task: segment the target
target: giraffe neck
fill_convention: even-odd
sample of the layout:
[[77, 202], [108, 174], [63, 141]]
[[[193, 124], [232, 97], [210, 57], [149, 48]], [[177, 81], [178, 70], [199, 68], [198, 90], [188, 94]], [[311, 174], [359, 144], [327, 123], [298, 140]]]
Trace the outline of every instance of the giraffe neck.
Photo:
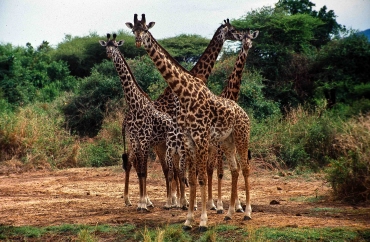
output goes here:
[[189, 89], [185, 88], [185, 87], [190, 85], [194, 85], [194, 83], [203, 83], [203, 81], [197, 78], [194, 78], [192, 74], [183, 67], [154, 39], [154, 38], [149, 31], [143, 39], [143, 43], [146, 50], [149, 56], [153, 61], [157, 68], [172, 90], [180, 99], [183, 97], [189, 96], [190, 94], [185, 92]]
[[244, 46], [239, 53], [233, 70], [229, 77], [228, 76], [227, 84], [224, 88], [221, 94], [222, 97], [237, 101], [238, 99], [240, 88], [242, 75], [243, 71], [246, 61], [249, 49], [245, 49]]
[[190, 71], [193, 75], [201, 79], [206, 83], [210, 75], [212, 69], [215, 63], [224, 43], [225, 39], [221, 37], [221, 33], [223, 26], [220, 26], [215, 33], [212, 39], [204, 52], [201, 56], [198, 61], [195, 65]]
[[140, 87], [136, 81], [123, 56], [119, 50], [115, 49], [112, 54], [112, 59], [115, 67], [120, 79], [126, 102], [130, 109], [137, 109], [151, 103], [150, 99], [147, 95]]

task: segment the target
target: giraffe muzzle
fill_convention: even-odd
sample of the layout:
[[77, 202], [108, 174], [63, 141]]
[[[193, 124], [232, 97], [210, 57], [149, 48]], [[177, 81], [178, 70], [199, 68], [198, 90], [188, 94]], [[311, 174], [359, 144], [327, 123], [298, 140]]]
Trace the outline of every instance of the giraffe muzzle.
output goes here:
[[140, 48], [141, 46], [141, 42], [136, 42], [136, 47]]

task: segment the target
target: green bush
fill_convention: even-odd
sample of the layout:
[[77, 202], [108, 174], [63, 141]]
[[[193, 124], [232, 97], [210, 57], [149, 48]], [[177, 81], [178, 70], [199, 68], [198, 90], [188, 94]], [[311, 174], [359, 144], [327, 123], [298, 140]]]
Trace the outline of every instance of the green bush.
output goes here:
[[80, 165], [86, 166], [99, 167], [116, 165], [120, 162], [122, 151], [121, 146], [114, 143], [109, 140], [101, 139], [93, 143], [88, 143], [83, 146], [81, 150], [81, 155], [80, 153], [79, 161]]
[[110, 101], [119, 101], [123, 96], [122, 86], [121, 86], [118, 75], [114, 77], [108, 77], [100, 73], [99, 71], [106, 70], [109, 65], [106, 61], [101, 64], [99, 64], [94, 67], [90, 76], [83, 79], [81, 81], [80, 87], [77, 94], [73, 96], [67, 101], [67, 105], [62, 108], [65, 115], [66, 124], [66, 128], [79, 135], [93, 137], [97, 135], [101, 127], [107, 107], [107, 103]]
[[[99, 45], [98, 40], [106, 40], [106, 35], [100, 36], [95, 33], [91, 33], [87, 36], [80, 37], [76, 36], [66, 35], [64, 41], [58, 44], [58, 46], [55, 52], [53, 52], [53, 59], [58, 60], [62, 60], [69, 64], [68, 65], [72, 75], [79, 77], [85, 77], [89, 76], [90, 72], [94, 65], [101, 63], [104, 59], [108, 59], [104, 48]], [[125, 44], [121, 48], [122, 53], [124, 54], [126, 58], [133, 58], [136, 56], [144, 55], [146, 51], [142, 48], [135, 47], [135, 43], [134, 36], [128, 33], [127, 31], [119, 30], [117, 33], [117, 40], [124, 40]]]
[[16, 159], [21, 161], [25, 164], [35, 168], [46, 166], [51, 167], [57, 166], [66, 159], [70, 154], [75, 143], [75, 137], [70, 135], [67, 131], [62, 128], [63, 116], [60, 112], [58, 107], [62, 101], [61, 99], [51, 103], [37, 103], [20, 108], [11, 113], [3, 113], [0, 117], [0, 161], [6, 161], [12, 159]]
[[0, 88], [1, 98], [6, 99], [10, 105], [16, 106], [28, 104], [37, 101], [52, 101], [63, 91], [73, 90], [77, 84], [75, 78], [70, 75], [67, 64], [61, 60], [52, 61], [50, 57], [52, 50], [48, 45], [48, 43], [44, 41], [36, 50], [28, 43], [26, 48], [18, 47], [15, 48], [10, 45], [1, 46], [0, 50], [0, 54], [6, 56], [6, 58], [0, 58]]
[[[148, 93], [149, 87], [151, 85], [155, 85], [158, 83], [163, 83], [165, 82], [160, 73], [155, 66], [153, 62], [148, 55], [146, 55], [141, 57], [137, 57], [133, 59], [128, 59], [127, 61], [130, 68], [136, 80], [140, 86], [144, 91], [144, 92]], [[162, 84], [159, 85], [162, 86]]]
[[341, 199], [354, 202], [363, 201], [368, 201], [370, 198], [370, 113], [365, 116], [361, 116], [357, 118], [353, 118], [347, 122], [343, 122], [341, 126], [341, 132], [337, 134], [334, 140], [333, 145], [335, 153], [330, 160], [330, 166], [326, 171], [328, 180], [332, 185], [335, 196]]

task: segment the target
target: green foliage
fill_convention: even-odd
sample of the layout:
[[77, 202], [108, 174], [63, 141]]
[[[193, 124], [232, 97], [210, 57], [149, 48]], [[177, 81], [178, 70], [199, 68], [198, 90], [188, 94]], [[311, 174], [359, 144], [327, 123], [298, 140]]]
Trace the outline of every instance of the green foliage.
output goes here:
[[[258, 71], [254, 70], [250, 71], [244, 70], [241, 82], [240, 92], [239, 97], [238, 104], [242, 107], [247, 111], [249, 115], [253, 115], [256, 119], [262, 119], [279, 114], [280, 112], [279, 108], [279, 104], [273, 101], [266, 99], [263, 92], [265, 87], [263, 83], [264, 78], [260, 74]], [[214, 93], [218, 95], [220, 94], [226, 84], [226, 80], [232, 71], [234, 66], [236, 57], [231, 55], [226, 57], [221, 61], [216, 63], [211, 75], [210, 76], [207, 84], [210, 90]]]
[[202, 54], [208, 45], [209, 44], [209, 40], [205, 38], [198, 35], [181, 34], [175, 37], [168, 38], [157, 41], [169, 52], [169, 54], [179, 62], [188, 62], [195, 63], [199, 58]]
[[[103, 59], [107, 59], [106, 53], [98, 42], [100, 40], [106, 40], [106, 36], [99, 36], [95, 33], [91, 33], [90, 35], [82, 37], [73, 37], [70, 35], [66, 35], [64, 41], [58, 45], [56, 50], [53, 55], [53, 59], [62, 60], [68, 63], [71, 74], [78, 77], [85, 77], [89, 75], [92, 67], [96, 64], [101, 63]], [[145, 54], [145, 49], [140, 49], [135, 47], [135, 43], [134, 36], [125, 31], [121, 30], [117, 32], [117, 40], [124, 40], [125, 44], [121, 47], [125, 57], [129, 58], [133, 58], [136, 56]]]
[[0, 93], [2, 98], [8, 101], [8, 103], [14, 106], [23, 105], [37, 101], [52, 101], [63, 91], [72, 90], [76, 82], [75, 78], [70, 75], [67, 65], [61, 60], [52, 61], [50, 57], [52, 50], [48, 45], [48, 42], [44, 42], [36, 50], [28, 43], [26, 48], [18, 47], [14, 48], [10, 45], [0, 46], [0, 76]]
[[152, 60], [146, 55], [141, 57], [137, 57], [133, 59], [128, 59], [127, 62], [130, 68], [131, 69], [136, 80], [140, 86], [144, 91], [144, 92], [148, 93], [148, 89], [150, 85], [154, 85], [157, 83], [163, 83], [164, 81], [160, 73], [155, 66]]
[[281, 229], [262, 228], [263, 234], [266, 240], [277, 241], [275, 240], [284, 241], [344, 241], [351, 241], [356, 240], [361, 238], [358, 233], [354, 231], [337, 228], [323, 228], [319, 229], [301, 228], [279, 228]]
[[275, 101], [279, 102], [282, 107], [296, 106], [306, 98], [302, 96], [297, 89], [296, 82], [304, 83], [308, 78], [295, 80], [297, 76], [296, 72], [292, 73], [292, 67], [298, 69], [296, 58], [307, 52], [311, 52], [312, 47], [310, 41], [314, 40], [314, 30], [323, 23], [320, 20], [309, 15], [305, 14], [288, 15], [283, 11], [279, 11], [270, 7], [264, 7], [259, 10], [254, 10], [250, 12], [245, 16], [237, 20], [232, 21], [232, 24], [239, 28], [246, 28], [259, 29], [260, 33], [257, 40], [253, 42], [253, 47], [249, 53], [247, 67], [256, 69], [261, 71], [261, 75], [265, 77], [264, 84], [267, 88], [264, 91], [266, 97]]
[[341, 125], [342, 132], [338, 135], [335, 138], [333, 146], [336, 152], [336, 155], [331, 157], [330, 166], [326, 171], [328, 180], [332, 185], [334, 193], [338, 198], [354, 202], [362, 201], [366, 201], [370, 199], [370, 117], [370, 113], [366, 116], [362, 116], [358, 118], [354, 118]]
[[17, 159], [22, 160], [23, 164], [28, 165], [28, 169], [40, 169], [58, 166], [66, 160], [71, 153], [75, 142], [75, 137], [70, 135], [66, 130], [62, 129], [63, 117], [58, 110], [59, 103], [48, 104], [42, 103], [37, 103], [23, 108], [19, 108], [16, 112], [0, 115], [0, 161], [6, 161], [12, 159]]
[[246, 110], [248, 110], [248, 114], [252, 115], [257, 119], [263, 119], [280, 114], [279, 103], [275, 102], [264, 97], [263, 91], [265, 87], [263, 84], [263, 78], [258, 72], [254, 71], [244, 72], [240, 89], [240, 94], [238, 103]]
[[322, 49], [319, 53], [311, 71], [317, 80], [315, 84], [317, 94], [321, 93], [325, 90], [335, 90], [337, 102], [350, 103], [363, 98], [370, 99], [370, 75], [368, 70], [370, 69], [370, 44], [366, 38], [362, 35], [351, 34], [349, 37], [332, 41]]
[[[313, 3], [307, 0], [282, 0], [277, 3], [275, 8], [271, 7], [266, 7], [248, 12], [245, 16], [231, 22], [233, 25], [242, 29], [248, 28], [260, 30], [259, 38], [253, 43], [253, 48], [249, 53], [247, 67], [253, 67], [261, 72], [261, 74], [265, 79], [263, 83], [266, 87], [263, 92], [267, 98], [279, 102], [283, 111], [287, 108], [291, 107], [295, 107], [308, 101], [308, 99], [314, 96], [315, 76], [316, 70], [311, 70], [317, 52], [334, 37], [338, 37], [340, 33], [344, 33], [345, 28], [338, 24], [335, 19], [336, 16], [332, 10], [328, 11], [324, 5], [318, 12], [312, 10]], [[356, 76], [352, 76], [346, 81], [350, 81]]]
[[90, 166], [94, 167], [98, 167], [109, 166], [117, 165], [120, 160], [121, 155], [122, 151], [121, 145], [110, 141], [106, 139], [99, 139], [95, 142], [90, 144], [89, 143], [83, 146], [79, 160], [80, 164], [84, 166], [90, 167]]
[[322, 109], [319, 108], [311, 112], [307, 111], [304, 108], [300, 107], [287, 112], [285, 118], [281, 118], [278, 114], [262, 121], [252, 120], [251, 139], [252, 150], [255, 156], [263, 158], [272, 165], [277, 167], [284, 166], [295, 168], [299, 166], [309, 167], [313, 169], [318, 169], [329, 162], [327, 157], [334, 157], [335, 153], [332, 148], [332, 144], [334, 141], [337, 130], [336, 123], [332, 121], [330, 115], [322, 115]]
[[315, 47], [320, 47], [326, 44], [331, 40], [333, 36], [339, 37], [340, 33], [346, 30], [344, 26], [341, 25], [336, 22], [336, 16], [333, 10], [327, 11], [327, 7], [325, 5], [317, 12], [311, 8], [316, 5], [308, 0], [279, 0], [277, 4], [275, 4], [276, 8], [281, 8], [288, 12], [288, 14], [292, 15], [301, 14], [306, 14], [318, 19], [324, 23], [319, 26], [314, 30], [314, 34], [315, 38], [311, 42]]
[[108, 101], [117, 101], [123, 97], [122, 87], [120, 83], [118, 75], [114, 77], [108, 77], [98, 71], [107, 70], [109, 65], [106, 61], [101, 64], [98, 64], [93, 68], [90, 76], [81, 80], [80, 87], [77, 94], [71, 97], [63, 108], [66, 119], [66, 127], [75, 133], [81, 136], [87, 136], [92, 137], [97, 135], [101, 127], [106, 110]]

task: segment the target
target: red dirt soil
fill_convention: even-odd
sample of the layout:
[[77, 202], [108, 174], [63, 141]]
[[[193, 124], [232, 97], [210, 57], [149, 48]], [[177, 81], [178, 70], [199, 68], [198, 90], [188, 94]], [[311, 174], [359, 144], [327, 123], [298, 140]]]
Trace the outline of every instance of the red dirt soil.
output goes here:
[[[165, 210], [161, 207], [165, 204], [165, 185], [160, 165], [149, 161], [148, 189], [149, 197], [156, 207], [150, 208], [148, 213], [137, 212], [136, 207], [138, 200], [138, 184], [135, 171], [131, 171], [130, 198], [133, 206], [126, 207], [122, 198], [124, 186], [124, 173], [121, 167], [91, 168], [75, 168], [51, 171], [40, 171], [6, 174], [0, 175], [0, 225], [22, 226], [26, 225], [39, 226], [45, 226], [65, 224], [112, 224], [133, 223], [137, 225], [159, 226], [172, 223], [184, 223], [187, 212], [179, 209]], [[236, 213], [231, 221], [223, 221], [224, 215], [218, 214], [214, 211], [208, 211], [208, 225], [231, 224], [239, 226], [248, 225], [260, 227], [350, 227], [359, 229], [370, 228], [370, 206], [366, 204], [353, 206], [330, 200], [330, 188], [320, 174], [297, 176], [278, 176], [276, 172], [257, 169], [251, 175], [252, 220], [243, 222], [243, 214]], [[224, 209], [228, 209], [230, 190], [230, 174], [226, 169], [223, 184], [223, 195]], [[239, 198], [244, 201], [245, 195], [243, 188], [242, 175], [239, 175]], [[199, 222], [200, 216], [200, 211], [195, 211], [196, 227]], [[269, 203], [274, 200], [278, 202], [274, 205]], [[213, 196], [217, 195], [215, 186]], [[217, 184], [216, 177], [213, 184]]]

